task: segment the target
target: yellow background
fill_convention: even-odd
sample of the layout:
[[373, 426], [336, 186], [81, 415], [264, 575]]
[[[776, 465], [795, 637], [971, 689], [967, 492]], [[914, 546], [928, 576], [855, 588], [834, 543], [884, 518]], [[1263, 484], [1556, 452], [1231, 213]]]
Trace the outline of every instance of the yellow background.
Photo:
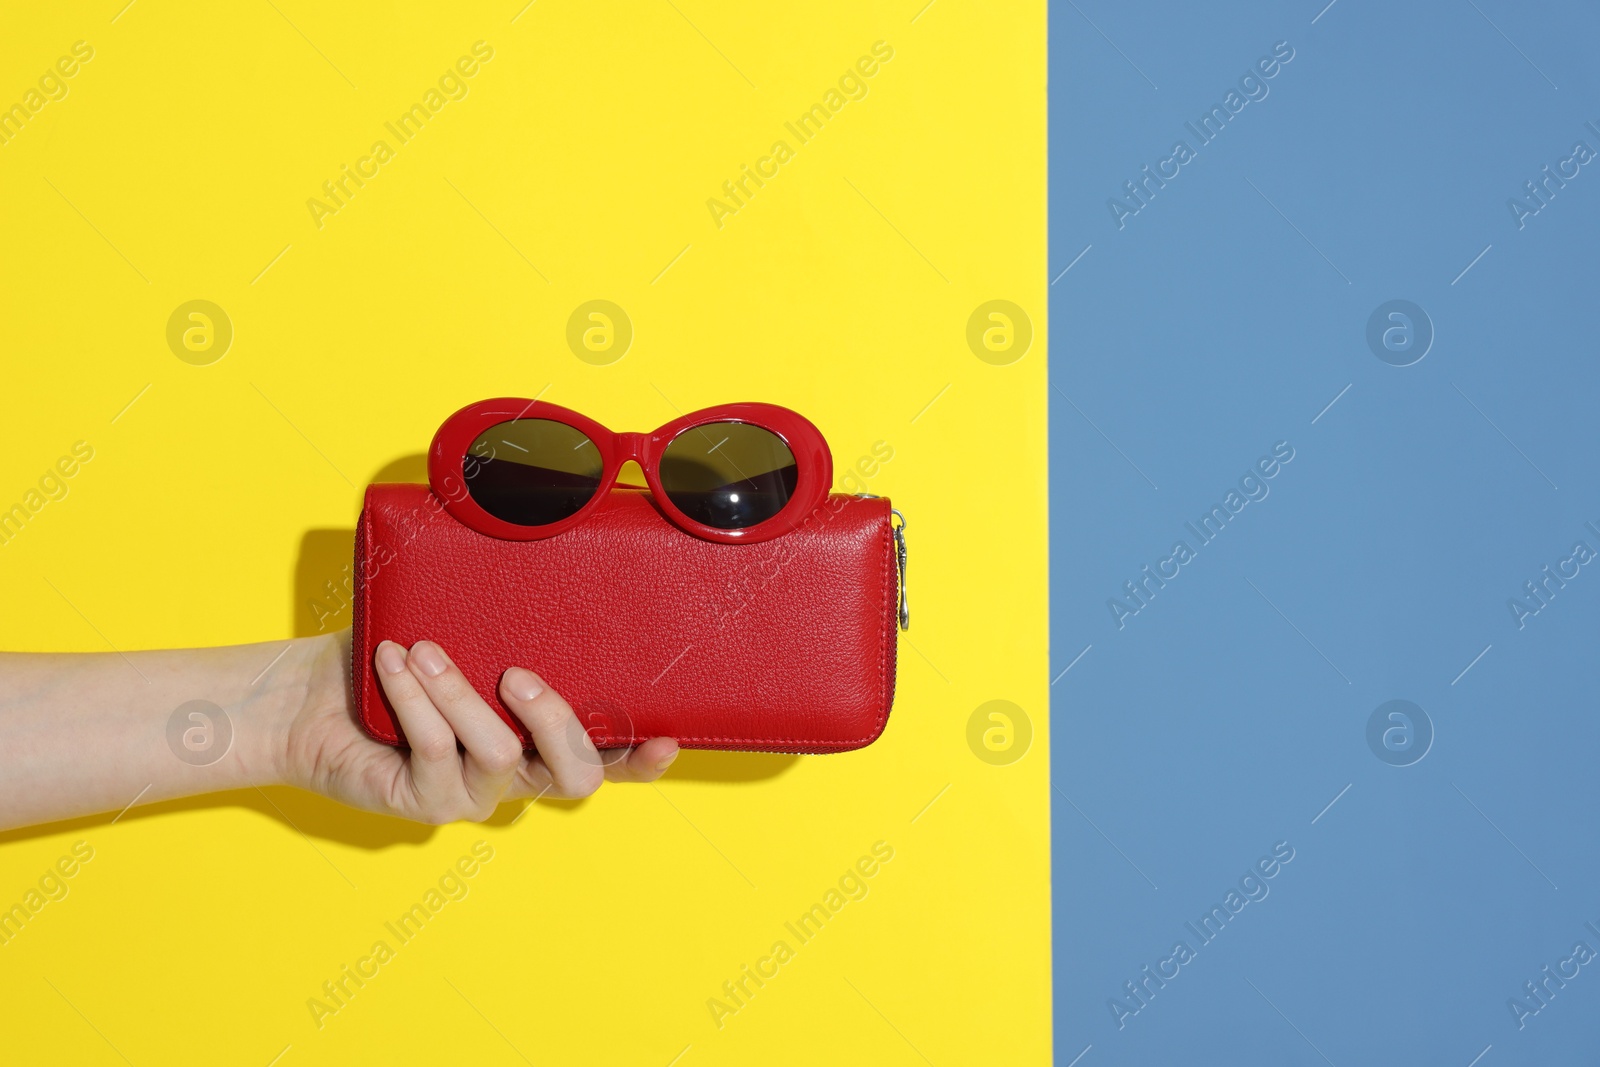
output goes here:
[[[0, 554], [0, 648], [89, 650], [257, 642], [317, 631], [312, 601], [341, 578], [363, 485], [380, 475], [423, 480], [419, 456], [442, 417], [475, 398], [539, 394], [621, 429], [647, 429], [714, 401], [765, 400], [792, 405], [822, 426], [841, 473], [881, 439], [895, 451], [870, 484], [909, 516], [911, 630], [901, 638], [898, 698], [884, 738], [860, 753], [808, 758], [687, 752], [660, 786], [609, 786], [588, 802], [508, 806], [489, 824], [429, 828], [356, 813], [295, 790], [246, 791], [0, 836], [0, 906], [10, 906], [78, 839], [96, 856], [0, 955], [6, 1058], [15, 1062], [308, 1064], [389, 1063], [1046, 1063], [1049, 1051], [1045, 451], [1045, 16], [1043, 4], [710, 2], [436, 4], [400, 12], [286, 0], [217, 5], [111, 0], [14, 11], [0, 40], [0, 104], [17, 100], [79, 39], [96, 54], [0, 153], [5, 255], [0, 261], [0, 509], [21, 500], [55, 459], [86, 440], [96, 455]], [[320, 1030], [305, 1003], [376, 940], [481, 838], [495, 859]], [[704, 203], [758, 157], [880, 39], [895, 57], [720, 230]], [[714, 1025], [707, 1005], [881, 839], [895, 858], [736, 1015]], [[599, 297], [625, 308], [636, 336], [620, 362], [594, 367], [568, 351], [565, 324], [574, 307]], [[1032, 349], [1006, 367], [980, 361], [965, 342], [970, 313], [989, 299], [1013, 300], [1033, 318]], [[225, 308], [236, 336], [219, 363], [191, 367], [166, 347], [167, 317], [197, 297]], [[968, 716], [991, 699], [1013, 700], [1032, 716], [1032, 748], [1005, 767], [981, 762], [967, 746]], [[408, 145], [383, 130], [481, 39], [495, 54]], [[382, 137], [397, 155], [319, 230], [305, 202]]]

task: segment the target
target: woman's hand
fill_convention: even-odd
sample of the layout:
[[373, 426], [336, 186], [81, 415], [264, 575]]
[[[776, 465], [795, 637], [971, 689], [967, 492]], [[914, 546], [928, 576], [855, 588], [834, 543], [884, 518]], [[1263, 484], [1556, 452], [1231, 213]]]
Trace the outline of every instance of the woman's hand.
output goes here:
[[518, 737], [481, 698], [440, 646], [426, 640], [406, 648], [385, 640], [376, 649], [376, 674], [410, 745], [409, 753], [369, 739], [356, 722], [347, 675], [350, 633], [345, 630], [314, 659], [305, 701], [284, 732], [283, 780], [356, 807], [434, 824], [466, 819], [483, 821], [504, 801], [547, 796], [579, 798], [591, 795], [605, 781], [651, 782], [660, 777], [675, 759], [679, 748], [671, 738], [655, 738], [631, 750], [598, 751], [566, 701], [530, 670], [512, 666], [500, 679], [499, 696], [531, 733], [538, 754], [525, 755]]
[[414, 749], [401, 751], [368, 738], [356, 720], [350, 675], [351, 634], [345, 632], [267, 644], [88, 654], [0, 653], [0, 830], [218, 791], [282, 784], [296, 785], [353, 806], [435, 824], [460, 819], [486, 820], [502, 801], [525, 797], [590, 795], [604, 780], [650, 782], [661, 775], [679, 751], [674, 740], [658, 737], [632, 749], [598, 753], [567, 703], [530, 671], [514, 667], [500, 680], [501, 697], [528, 729], [539, 752], [525, 758], [516, 734], [486, 705], [438, 646], [424, 641], [408, 651], [386, 641], [377, 652], [378, 677]]

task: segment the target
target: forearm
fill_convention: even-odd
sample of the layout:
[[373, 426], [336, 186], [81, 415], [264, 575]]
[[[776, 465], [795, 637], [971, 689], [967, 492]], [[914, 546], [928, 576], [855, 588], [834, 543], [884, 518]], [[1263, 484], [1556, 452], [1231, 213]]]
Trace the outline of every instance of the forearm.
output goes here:
[[[97, 654], [0, 654], [0, 829], [124, 809], [136, 800], [140, 803], [282, 781], [288, 725], [337, 654], [334, 637], [216, 648]], [[178, 712], [192, 701], [203, 701], [222, 710], [199, 706]]]

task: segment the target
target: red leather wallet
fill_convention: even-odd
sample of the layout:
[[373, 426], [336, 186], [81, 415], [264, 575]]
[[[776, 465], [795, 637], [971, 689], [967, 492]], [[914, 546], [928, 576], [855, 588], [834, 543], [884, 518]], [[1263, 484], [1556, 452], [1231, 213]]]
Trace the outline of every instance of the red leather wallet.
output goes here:
[[801, 527], [759, 544], [717, 544], [689, 535], [662, 517], [647, 492], [614, 489], [586, 521], [554, 537], [531, 541], [502, 540], [479, 533], [452, 517], [426, 485], [379, 484], [368, 487], [356, 541], [353, 684], [360, 721], [372, 738], [404, 746], [404, 736], [375, 676], [374, 653], [380, 640], [439, 642], [481, 696], [531, 749], [531, 736], [497, 696], [499, 678], [511, 665], [527, 666], [567, 699], [599, 748], [618, 748], [669, 735], [685, 748], [818, 753], [865, 747], [883, 732], [893, 700], [903, 547], [886, 498], [836, 494], [827, 498]]

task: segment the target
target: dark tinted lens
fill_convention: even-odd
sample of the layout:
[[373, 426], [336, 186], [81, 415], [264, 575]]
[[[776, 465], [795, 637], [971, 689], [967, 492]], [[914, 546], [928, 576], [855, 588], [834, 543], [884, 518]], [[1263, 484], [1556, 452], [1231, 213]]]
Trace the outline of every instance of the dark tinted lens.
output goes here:
[[794, 492], [797, 474], [795, 459], [786, 444], [776, 435], [752, 424], [723, 422], [706, 424], [684, 431], [667, 446], [660, 464], [660, 480], [669, 500], [691, 519], [719, 529], [738, 529], [753, 526], [780, 513]]
[[602, 475], [602, 461], [596, 445], [582, 432], [563, 423], [540, 419], [518, 419], [493, 426], [473, 441], [463, 466], [468, 491], [474, 501], [491, 515], [506, 522], [527, 526], [549, 525], [575, 513], [594, 496]]

